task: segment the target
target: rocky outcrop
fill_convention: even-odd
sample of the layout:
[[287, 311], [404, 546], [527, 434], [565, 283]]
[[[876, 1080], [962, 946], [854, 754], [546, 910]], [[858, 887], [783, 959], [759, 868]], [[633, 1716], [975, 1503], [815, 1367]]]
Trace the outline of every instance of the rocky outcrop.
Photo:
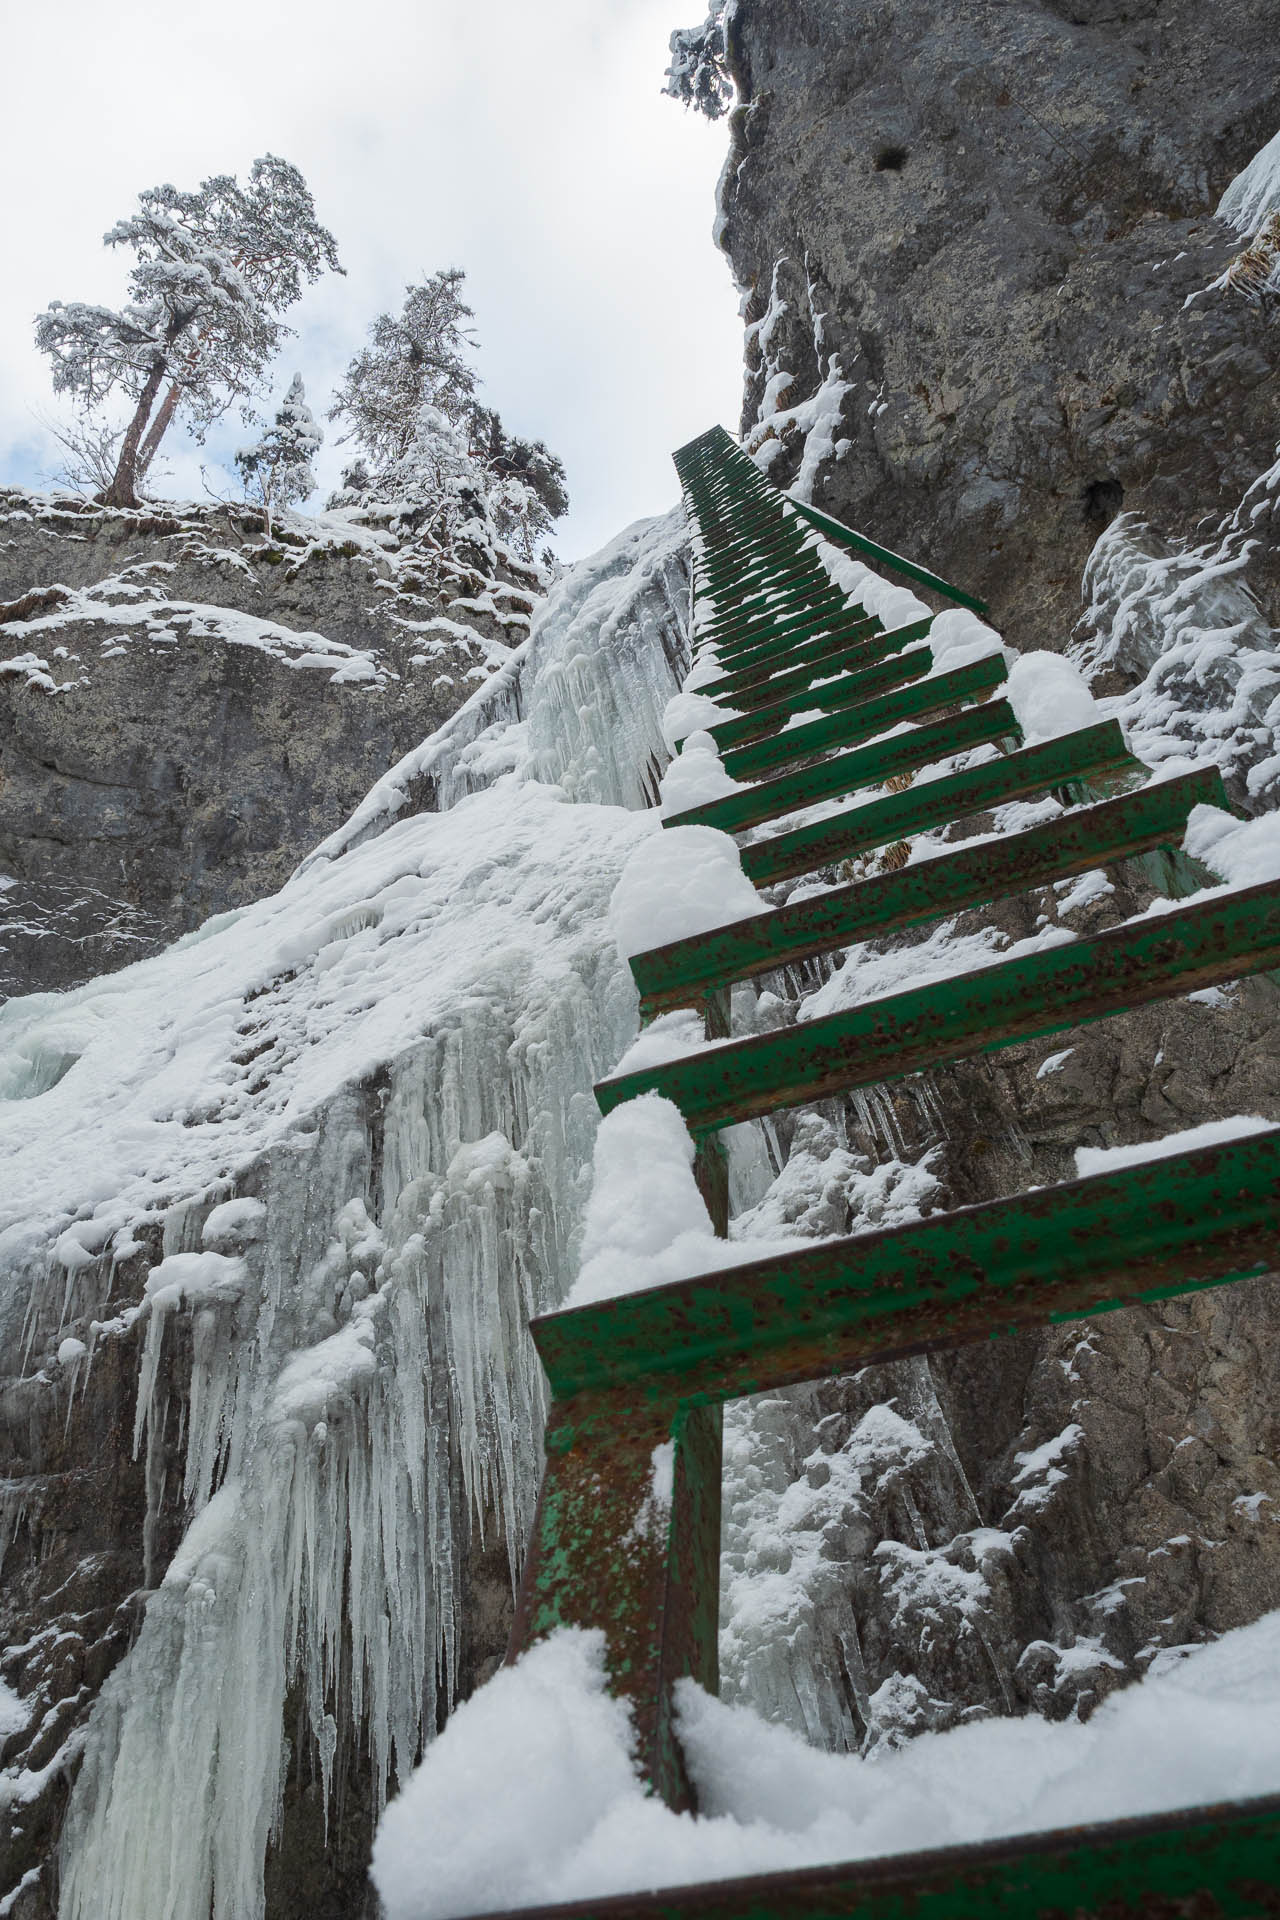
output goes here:
[[497, 577], [464, 558], [447, 560], [406, 532], [357, 522], [289, 520], [267, 543], [256, 526], [220, 509], [127, 514], [8, 492], [0, 516], [0, 883], [0, 993], [63, 987], [138, 957], [211, 916], [274, 891], [301, 857], [339, 824], [387, 768], [434, 730], [505, 660], [527, 632], [539, 576], [507, 560]]
[[[1232, 0], [1212, 18], [1186, 4], [892, 0], [740, 0], [730, 11], [730, 55], [739, 89], [718, 232], [747, 298], [746, 441], [773, 479], [991, 601], [993, 620], [1013, 646], [1072, 651], [1138, 754], [1155, 766], [1180, 754], [1217, 760], [1236, 804], [1255, 812], [1276, 806], [1276, 428], [1280, 349], [1269, 306], [1212, 287], [1242, 242], [1212, 215], [1224, 187], [1280, 125], [1271, 13], [1259, 0]], [[1280, 1329], [1273, 1278], [779, 1396], [730, 1419], [729, 1482], [741, 1516], [730, 1528], [724, 1607], [728, 1688], [826, 1744], [863, 1746], [994, 1712], [1083, 1713], [1159, 1659], [1280, 1604], [1276, 1407]], [[1280, 1117], [1280, 997], [1264, 977], [1004, 1051], [830, 1107], [821, 1145], [781, 1130], [815, 1233], [872, 1224], [891, 1177], [935, 1180], [927, 1206], [966, 1204], [1073, 1177], [1075, 1148], [1144, 1142], [1221, 1115]], [[945, 937], [963, 941], [986, 924], [997, 948], [1057, 921], [1087, 933], [1144, 909], [1155, 892], [1196, 884], [1146, 861], [960, 919]], [[790, 1569], [792, 1605], [771, 1649], [751, 1631], [754, 1582]], [[795, 1017], [796, 982], [778, 982], [771, 1022]], [[885, 944], [903, 966], [924, 933]]]
[[1228, 513], [1274, 457], [1280, 354], [1267, 306], [1207, 289], [1242, 243], [1212, 215], [1226, 184], [1280, 126], [1273, 11], [1266, 0], [1232, 0], [1210, 13], [1186, 0], [966, 0], [942, 8], [932, 0], [738, 0], [730, 40], [742, 101], [731, 118], [733, 150], [723, 176], [720, 240], [747, 295], [748, 385], [744, 425], [779, 443], [772, 476], [787, 483], [801, 470], [806, 432], [821, 427], [809, 450], [820, 505], [987, 598], [1013, 645], [1064, 648], [1078, 615], [1080, 575], [1097, 535], [1122, 508], [1178, 540]]

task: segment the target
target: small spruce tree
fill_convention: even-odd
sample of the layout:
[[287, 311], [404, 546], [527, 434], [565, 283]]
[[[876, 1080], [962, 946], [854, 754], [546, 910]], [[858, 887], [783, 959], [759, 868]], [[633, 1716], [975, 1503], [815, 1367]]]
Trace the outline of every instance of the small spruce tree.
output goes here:
[[296, 373], [273, 423], [259, 442], [236, 453], [235, 462], [241, 474], [247, 497], [254, 498], [262, 508], [265, 534], [271, 537], [273, 513], [310, 496], [317, 486], [311, 463], [323, 440], [323, 433], [306, 402], [305, 389], [301, 373]]
[[382, 314], [371, 324], [369, 344], [350, 362], [329, 414], [345, 423], [344, 440], [355, 442], [364, 457], [352, 463], [330, 505], [391, 504], [424, 542], [450, 554], [463, 540], [480, 549], [509, 544], [526, 562], [533, 562], [543, 540], [568, 507], [565, 470], [544, 443], [508, 434], [497, 413], [474, 399], [478, 381], [470, 360], [475, 347], [461, 270], [450, 267], [408, 287], [400, 314]]
[[469, 420], [471, 453], [482, 464], [486, 477], [486, 489], [498, 537], [516, 547], [526, 561], [533, 561], [540, 542], [550, 533], [554, 523], [568, 511], [567, 479], [562, 461], [539, 440], [530, 440], [507, 433], [497, 412], [473, 404]]
[[673, 30], [669, 41], [671, 60], [666, 76], [665, 93], [700, 111], [713, 121], [722, 116], [732, 104], [734, 88], [729, 69], [729, 34], [736, 0], [713, 0], [705, 19], [699, 27]]
[[346, 422], [344, 439], [356, 441], [377, 469], [388, 470], [404, 459], [417, 438], [419, 416], [424, 409], [435, 409], [455, 421], [461, 421], [478, 381], [467, 356], [474, 350], [474, 335], [465, 323], [473, 314], [462, 298], [463, 271], [454, 267], [436, 272], [420, 284], [409, 286], [399, 315], [381, 314], [371, 323], [369, 344], [351, 359], [328, 416]]

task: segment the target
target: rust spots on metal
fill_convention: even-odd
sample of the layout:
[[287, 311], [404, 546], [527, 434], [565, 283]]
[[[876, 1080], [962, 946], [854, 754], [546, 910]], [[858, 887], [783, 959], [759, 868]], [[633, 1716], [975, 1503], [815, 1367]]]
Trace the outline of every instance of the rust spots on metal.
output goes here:
[[712, 1402], [1029, 1327], [1193, 1290], [1280, 1267], [1280, 1132], [1279, 1128], [1197, 1152], [1174, 1154], [1116, 1172], [957, 1210], [912, 1225], [864, 1233], [533, 1321], [532, 1334], [557, 1397], [604, 1388], [626, 1389], [628, 1404], [675, 1395], [685, 1404]]
[[1069, 814], [1007, 838], [966, 845], [902, 872], [903, 858], [892, 871], [635, 956], [631, 963], [645, 1019], [671, 1007], [694, 1004], [709, 988], [771, 971], [778, 967], [1011, 895], [1158, 847], [1180, 845], [1191, 808], [1202, 803], [1225, 808], [1228, 802], [1216, 769], [1204, 768]]
[[803, 874], [993, 806], [1041, 793], [1072, 779], [1090, 780], [1134, 772], [1137, 765], [1126, 747], [1118, 723], [1109, 721], [957, 774], [935, 779], [906, 793], [871, 801], [808, 827], [796, 828], [745, 846], [740, 850], [743, 869], [758, 886]]
[[1141, 1005], [1280, 966], [1280, 883], [1271, 882], [1173, 912], [1124, 924], [1096, 936], [1002, 962], [774, 1032], [691, 1053], [650, 1069], [605, 1080], [595, 1090], [603, 1112], [650, 1090], [673, 1100], [694, 1131], [715, 1129], [849, 1089], [890, 1081], [927, 1068], [1093, 1021]]

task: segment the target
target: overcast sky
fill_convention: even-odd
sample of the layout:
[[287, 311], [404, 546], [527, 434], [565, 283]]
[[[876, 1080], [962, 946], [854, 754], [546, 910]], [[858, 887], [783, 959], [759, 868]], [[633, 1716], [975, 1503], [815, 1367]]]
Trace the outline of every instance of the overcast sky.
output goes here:
[[[566, 461], [573, 504], [557, 543], [566, 559], [588, 552], [633, 518], [664, 509], [678, 493], [669, 452], [717, 420], [736, 428], [741, 382], [741, 328], [728, 266], [709, 238], [726, 133], [661, 96], [669, 31], [701, 16], [705, 0], [334, 0], [219, 0], [218, 6], [161, 8], [157, 0], [66, 0], [12, 9], [5, 25], [8, 81], [0, 134], [5, 184], [5, 268], [0, 287], [0, 481], [33, 480], [55, 466], [59, 453], [36, 417], [60, 411], [32, 342], [31, 317], [52, 298], [117, 302], [129, 256], [102, 248], [102, 232], [132, 210], [138, 190], [163, 181], [189, 188], [214, 171], [244, 174], [255, 155], [274, 151], [302, 168], [348, 273], [315, 286], [290, 316], [299, 332], [278, 364], [274, 398], [300, 369], [317, 416], [373, 314], [400, 303], [405, 282], [442, 265], [462, 266], [477, 319], [482, 396], [514, 430], [542, 438]], [[249, 438], [235, 417], [202, 453], [172, 429], [166, 492], [200, 494], [200, 466]], [[342, 454], [325, 446], [320, 478], [332, 485]]]

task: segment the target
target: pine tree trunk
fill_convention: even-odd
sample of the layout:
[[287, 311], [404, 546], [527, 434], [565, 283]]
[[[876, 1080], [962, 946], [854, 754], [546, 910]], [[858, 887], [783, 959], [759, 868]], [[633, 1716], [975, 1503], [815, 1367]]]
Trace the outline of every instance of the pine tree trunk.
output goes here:
[[167, 363], [165, 355], [158, 353], [139, 398], [138, 404], [122, 443], [115, 472], [109, 487], [101, 498], [105, 506], [132, 508], [138, 505], [136, 490], [139, 446], [146, 423], [163, 379]]
[[135, 486], [142, 485], [159, 445], [175, 413], [181, 394], [180, 384], [175, 380], [171, 384], [143, 442], [136, 461]]

